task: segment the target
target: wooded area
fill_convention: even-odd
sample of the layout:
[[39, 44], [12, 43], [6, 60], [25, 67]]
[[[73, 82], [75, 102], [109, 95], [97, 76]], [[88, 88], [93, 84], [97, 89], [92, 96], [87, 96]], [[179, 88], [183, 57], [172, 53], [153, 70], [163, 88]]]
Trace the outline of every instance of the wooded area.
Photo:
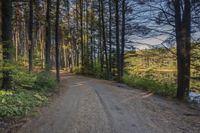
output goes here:
[[[60, 69], [68, 70], [70, 72], [80, 73], [86, 75], [93, 75], [99, 78], [111, 80], [115, 80], [119, 82], [123, 82], [124, 68], [125, 67], [124, 58], [126, 51], [131, 51], [126, 48], [126, 36], [128, 36], [126, 27], [128, 26], [129, 22], [126, 16], [135, 8], [129, 6], [129, 1], [127, 0], [71, 0], [49, 0], [45, 1], [41, 0], [26, 0], [22, 1], [8, 0], [1, 0], [1, 46], [2, 56], [1, 61], [2, 83], [1, 89], [6, 90], [12, 90], [16, 88], [10, 67], [14, 64], [17, 64], [26, 67], [31, 72], [38, 70], [42, 70], [49, 71], [56, 68], [56, 73], [57, 81], [60, 81]], [[173, 1], [167, 1], [164, 8], [160, 8], [160, 12], [164, 13], [164, 17], [160, 16], [158, 19], [163, 23], [174, 26], [176, 42], [176, 51], [172, 50], [176, 53], [177, 67], [177, 98], [182, 99], [189, 93], [191, 72], [191, 47], [193, 43], [191, 38], [192, 24], [193, 20], [197, 20], [199, 9], [199, 1], [179, 0], [175, 0]], [[144, 5], [145, 1], [139, 0], [138, 4]], [[194, 22], [199, 23], [199, 21]]]
[[[170, 124], [174, 117], [173, 115], [169, 115], [171, 120], [168, 120], [168, 114], [178, 113], [179, 108], [173, 108], [179, 104], [175, 104], [168, 106], [168, 102], [164, 101], [152, 102], [159, 98], [151, 97], [154, 94], [172, 98], [176, 98], [180, 101], [185, 101], [189, 99], [191, 91], [198, 95], [194, 97], [200, 102], [200, 16], [200, 0], [0, 0], [0, 7], [0, 98], [0, 133], [1, 131], [1, 121], [7, 120], [8, 121], [17, 116], [25, 116], [35, 108], [47, 103], [48, 97], [53, 95], [60, 88], [66, 88], [62, 92], [70, 91], [62, 94], [64, 98], [57, 103], [52, 110], [56, 115], [52, 115], [52, 119], [56, 119], [57, 124], [57, 128], [59, 128], [58, 120], [55, 112], [59, 107], [65, 111], [60, 111], [60, 115], [73, 117], [69, 112], [74, 111], [74, 117], [78, 111], [84, 110], [81, 117], [86, 116], [89, 111], [99, 114], [98, 119], [106, 117], [102, 125], [95, 122], [103, 128], [109, 115], [109, 122], [113, 120], [119, 121], [109, 126], [114, 125], [116, 129], [121, 128], [127, 130], [135, 128], [139, 131], [144, 131], [150, 127], [158, 127], [160, 120]], [[145, 115], [141, 115], [141, 112], [152, 116], [148, 117], [148, 122], [157, 121], [156, 125], [150, 124], [145, 125]], [[190, 120], [199, 119], [199, 115], [182, 112], [181, 115], [192, 116], [198, 116]], [[132, 86], [133, 91], [118, 88], [125, 88], [122, 83]], [[145, 126], [144, 130], [139, 130], [136, 126], [138, 123]], [[159, 112], [160, 114], [158, 121], [153, 119], [154, 115]], [[182, 130], [181, 124], [175, 127], [179, 130], [170, 130], [171, 132]], [[198, 124], [194, 129], [188, 129], [188, 131], [195, 131], [199, 130]], [[173, 113], [167, 112], [170, 106], [175, 110]], [[148, 130], [149, 132], [157, 131], [161, 131], [162, 127], [158, 130]], [[116, 81], [108, 84], [105, 80]], [[126, 123], [120, 123], [123, 117]], [[139, 91], [136, 89], [143, 89], [145, 93]], [[60, 120], [66, 118], [59, 115]], [[179, 122], [183, 117], [177, 117]], [[91, 119], [88, 123], [95, 123]], [[129, 119], [130, 113], [134, 116]], [[74, 76], [67, 76], [71, 74], [72, 72]], [[135, 125], [130, 122], [135, 121]], [[127, 126], [119, 127], [123, 124]], [[105, 79], [100, 81], [96, 79]], [[161, 105], [162, 102], [167, 105]], [[70, 104], [65, 106], [66, 102]], [[168, 125], [166, 129], [172, 126]], [[130, 103], [131, 107], [127, 107]], [[162, 112], [165, 116], [161, 116]], [[77, 109], [77, 112], [72, 109]]]

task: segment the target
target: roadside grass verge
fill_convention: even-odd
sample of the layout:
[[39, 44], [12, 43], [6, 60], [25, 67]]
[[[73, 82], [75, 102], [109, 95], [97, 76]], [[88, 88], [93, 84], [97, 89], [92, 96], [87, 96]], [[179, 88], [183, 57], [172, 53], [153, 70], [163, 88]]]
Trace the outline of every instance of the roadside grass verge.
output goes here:
[[137, 76], [135, 75], [126, 75], [128, 74], [124, 75], [123, 80], [124, 83], [132, 87], [134, 87], [148, 91], [153, 93], [156, 94], [163, 96], [170, 97], [174, 97], [176, 93], [176, 85], [172, 84], [166, 83], [161, 82], [146, 78]]

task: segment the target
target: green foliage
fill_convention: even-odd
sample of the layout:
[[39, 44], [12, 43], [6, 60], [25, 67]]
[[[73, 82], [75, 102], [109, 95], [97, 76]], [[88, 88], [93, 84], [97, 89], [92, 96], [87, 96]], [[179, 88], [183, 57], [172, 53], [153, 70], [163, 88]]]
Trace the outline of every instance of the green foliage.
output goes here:
[[124, 83], [128, 84], [129, 86], [141, 88], [148, 91], [159, 95], [166, 96], [171, 96], [171, 97], [175, 96], [176, 92], [176, 86], [174, 84], [166, 83], [161, 82], [153, 80], [146, 78], [133, 75], [125, 75], [123, 78]]
[[74, 67], [72, 68], [72, 72], [75, 74], [81, 74], [94, 77], [102, 79], [105, 78], [105, 72], [101, 72], [101, 65], [98, 63], [93, 66], [89, 66], [91, 65], [84, 66], [83, 71], [83, 73], [81, 73], [81, 67]]
[[56, 85], [56, 80], [52, 74], [47, 72], [31, 73], [26, 70], [22, 67], [21, 67], [14, 65], [10, 65], [12, 69], [11, 73], [12, 75], [13, 85], [15, 89], [16, 87], [16, 91], [7, 91], [1, 90], [0, 93], [0, 117], [3, 118], [8, 118], [18, 116], [23, 116], [30, 112], [34, 107], [42, 105], [42, 104], [47, 102], [47, 95], [53, 91]]
[[38, 90], [46, 92], [47, 91], [53, 91], [53, 90], [56, 86], [57, 82], [56, 84], [56, 80], [55, 75], [54, 77], [51, 73], [47, 72], [42, 72], [38, 74], [37, 75], [36, 80], [35, 80], [33, 88], [34, 90]]
[[[125, 71], [128, 75], [131, 75], [144, 78], [147, 79], [153, 80], [163, 84], [167, 83], [172, 84], [176, 84], [177, 78], [177, 67], [176, 56], [176, 52], [175, 48], [166, 49], [164, 48], [157, 48], [153, 49], [139, 50], [135, 52], [128, 52], [125, 56], [125, 60], [126, 64]], [[190, 89], [194, 91], [200, 91], [200, 83], [199, 85], [200, 77], [200, 60], [199, 62], [200, 56], [200, 45], [198, 44], [194, 44], [192, 45], [191, 58], [191, 77], [190, 84], [191, 88]]]
[[93, 74], [96, 78], [100, 78], [101, 79], [105, 78], [105, 72], [102, 72], [101, 69], [101, 64], [97, 63], [98, 64], [94, 65], [93, 71], [90, 72], [92, 72], [92, 76]]
[[0, 117], [3, 118], [9, 118], [17, 116], [23, 116], [30, 112], [34, 107], [39, 106], [47, 102], [47, 97], [39, 92], [21, 89], [20, 89], [16, 91], [5, 91], [1, 90], [0, 93]]
[[75, 74], [81, 74], [81, 67], [76, 66], [72, 68], [72, 72]]
[[16, 67], [14, 70], [13, 68], [12, 75], [14, 82], [14, 84], [16, 88], [24, 88], [29, 89], [33, 88], [34, 85], [37, 78], [37, 74], [35, 73], [31, 73], [26, 70], [22, 69], [24, 68]]

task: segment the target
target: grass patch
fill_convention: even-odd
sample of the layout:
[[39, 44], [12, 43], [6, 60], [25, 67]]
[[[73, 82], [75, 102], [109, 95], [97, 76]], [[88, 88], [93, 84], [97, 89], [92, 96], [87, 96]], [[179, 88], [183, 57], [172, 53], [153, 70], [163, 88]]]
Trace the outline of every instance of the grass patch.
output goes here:
[[123, 80], [124, 83], [132, 87], [135, 87], [140, 88], [153, 93], [156, 94], [163, 96], [174, 97], [176, 93], [176, 85], [172, 84], [165, 83], [149, 79], [146, 78], [133, 75], [124, 75]]

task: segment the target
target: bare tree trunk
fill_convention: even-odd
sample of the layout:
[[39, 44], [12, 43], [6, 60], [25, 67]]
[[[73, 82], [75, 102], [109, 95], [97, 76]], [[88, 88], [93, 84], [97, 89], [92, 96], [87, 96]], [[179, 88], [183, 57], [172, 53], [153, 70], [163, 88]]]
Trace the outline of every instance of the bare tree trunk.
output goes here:
[[80, 33], [81, 31], [81, 73], [84, 73], [84, 48], [83, 44], [84, 46], [83, 41], [83, 0], [80, 0], [80, 24], [81, 28], [80, 26], [81, 30]]
[[[4, 66], [5, 68], [7, 63], [12, 63], [12, 46], [13, 48], [12, 41], [12, 0], [3, 0], [1, 1], [2, 7], [1, 6], [2, 15], [2, 19], [1, 17], [2, 23], [2, 33], [3, 51], [3, 56]], [[3, 76], [2, 85], [2, 89], [7, 90], [12, 89], [12, 83], [11, 70], [3, 69]]]
[[29, 12], [29, 71], [32, 71], [33, 67], [33, 0], [30, 0], [29, 5], [29, 9], [30, 7]]
[[104, 13], [104, 5], [103, 0], [100, 0], [101, 4], [100, 2], [101, 6], [101, 12], [100, 10], [101, 14], [102, 26], [102, 32], [103, 42], [103, 46], [105, 57], [106, 71], [106, 72], [105, 75], [106, 73], [105, 78], [107, 79], [109, 75], [108, 62], [107, 50], [106, 37], [105, 28]]
[[[175, 22], [176, 34], [177, 52], [177, 69], [178, 73], [177, 86], [178, 84], [177, 93], [177, 98], [179, 99], [183, 99], [186, 93], [187, 90], [188, 92], [190, 85], [190, 59], [191, 41], [190, 33], [191, 27], [191, 5], [190, 1], [186, 0], [183, 2], [185, 3], [180, 3], [180, 1], [179, 0], [175, 0], [174, 4], [175, 10]], [[180, 10], [183, 10], [183, 13], [181, 13], [182, 11]], [[183, 9], [181, 8], [184, 7]]]
[[118, 0], [115, 0], [115, 16], [116, 30], [116, 48], [117, 62], [117, 81], [120, 82], [121, 81], [120, 74], [121, 76], [120, 67], [120, 51], [119, 36], [119, 4], [118, 6], [119, 2]]
[[109, 72], [110, 70], [109, 75], [109, 80], [111, 78], [112, 74], [112, 8], [111, 10], [112, 5], [110, 4], [112, 4], [111, 0], [109, 0]]
[[59, 34], [58, 36], [59, 32], [59, 12], [60, 0], [57, 0], [56, 7], [56, 18], [55, 33], [56, 34], [55, 37], [56, 51], [56, 73], [57, 81], [60, 82], [60, 62], [59, 58], [60, 60], [59, 53]]
[[47, 0], [47, 4], [46, 19], [46, 42], [45, 46], [46, 44], [45, 49], [45, 70], [48, 71], [49, 71], [51, 66], [50, 63], [50, 54], [51, 40], [51, 20], [50, 16], [51, 4], [51, 0]]
[[126, 14], [125, 5], [126, 7], [125, 3], [126, 5], [126, 0], [122, 0], [122, 31], [121, 35], [122, 33], [121, 42], [121, 59], [120, 63], [121, 67], [120, 68], [121, 72], [120, 77], [120, 81], [122, 81], [124, 69], [124, 55], [125, 41], [125, 12]]

